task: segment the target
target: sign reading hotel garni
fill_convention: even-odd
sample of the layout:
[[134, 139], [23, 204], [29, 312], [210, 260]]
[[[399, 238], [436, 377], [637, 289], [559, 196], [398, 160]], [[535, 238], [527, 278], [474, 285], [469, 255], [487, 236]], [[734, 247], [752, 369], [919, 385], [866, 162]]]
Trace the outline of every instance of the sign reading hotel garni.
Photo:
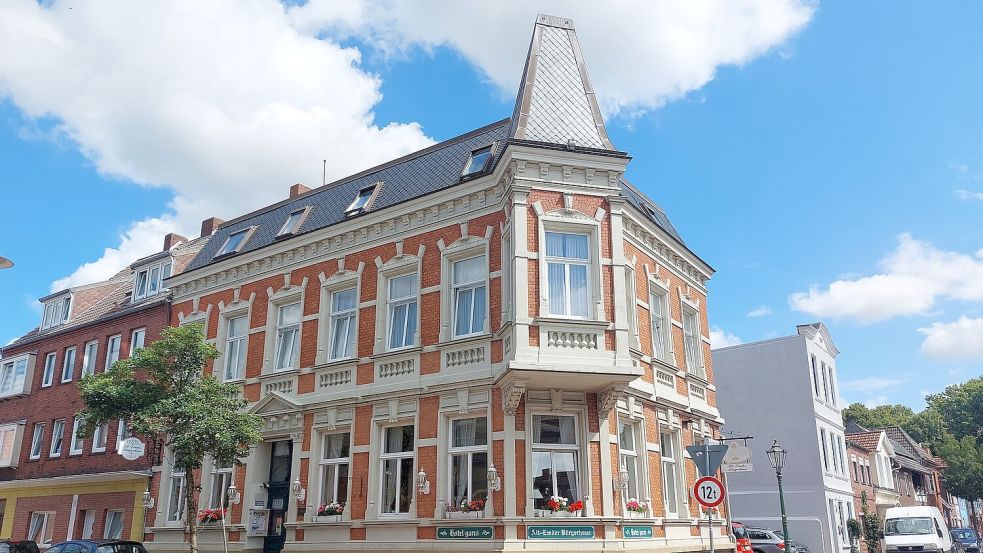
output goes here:
[[595, 536], [595, 531], [593, 526], [527, 526], [527, 539], [561, 540], [580, 539], [593, 539]]
[[479, 540], [492, 539], [494, 534], [492, 526], [457, 526], [453, 527], [437, 527], [436, 535], [437, 539]]
[[624, 539], [646, 539], [653, 538], [653, 526], [622, 526], [622, 535]]

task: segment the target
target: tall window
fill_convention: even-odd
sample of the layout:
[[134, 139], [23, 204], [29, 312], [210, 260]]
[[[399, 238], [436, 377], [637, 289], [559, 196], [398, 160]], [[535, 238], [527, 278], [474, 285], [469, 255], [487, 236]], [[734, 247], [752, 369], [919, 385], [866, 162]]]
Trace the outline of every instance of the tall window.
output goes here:
[[320, 504], [326, 504], [334, 501], [343, 505], [347, 503], [350, 460], [350, 432], [325, 435], [322, 440], [322, 455], [320, 461], [321, 485]]
[[9, 466], [17, 463], [13, 453], [14, 446], [16, 441], [19, 424], [14, 423], [9, 425], [0, 426], [0, 466]]
[[511, 294], [514, 293], [513, 286], [513, 260], [512, 255], [513, 253], [511, 236], [507, 234], [502, 238], [502, 262], [501, 295], [504, 315], [506, 320], [511, 320], [513, 312], [512, 307]]
[[818, 371], [817, 364], [817, 360], [815, 355], [811, 355], [811, 366], [814, 388], [814, 393], [816, 398], [819, 398], [821, 393], [820, 390], [820, 377]]
[[84, 446], [84, 441], [79, 433], [81, 423], [81, 419], [76, 417], [73, 423], [73, 427], [70, 445], [70, 454], [73, 455], [81, 454]]
[[650, 295], [651, 330], [653, 345], [653, 357], [662, 361], [668, 361], [669, 326], [668, 322], [667, 311], [668, 304], [667, 299], [667, 295], [654, 290]]
[[678, 433], [662, 430], [660, 437], [660, 444], [662, 471], [662, 483], [666, 514], [666, 518], [677, 518], [680, 513], [679, 488], [679, 479], [683, 474], [678, 466], [679, 462]]
[[62, 383], [71, 381], [73, 377], [76, 355], [76, 347], [70, 347], [65, 350], [63, 361], [63, 366], [61, 380]]
[[233, 465], [220, 465], [216, 463], [213, 465], [211, 475], [211, 486], [209, 503], [211, 508], [226, 508], [228, 505], [228, 489], [233, 481]]
[[590, 288], [589, 277], [590, 251], [588, 235], [553, 232], [546, 232], [546, 257], [548, 277], [549, 313], [555, 315], [588, 318], [590, 314]]
[[695, 311], [684, 310], [683, 317], [684, 344], [687, 367], [692, 374], [702, 377], [706, 376], [705, 375], [702, 359], [702, 347], [700, 338], [699, 325], [697, 315]]
[[121, 419], [118, 422], [116, 442], [117, 451], [123, 440], [133, 436], [132, 432], [125, 420]]
[[630, 343], [637, 346], [638, 327], [637, 320], [637, 307], [635, 277], [635, 272], [633, 267], [625, 265], [625, 293], [627, 322], [630, 336]]
[[331, 342], [329, 351], [331, 360], [348, 358], [354, 355], [355, 349], [357, 296], [355, 287], [346, 290], [336, 291], [331, 294], [330, 321]]
[[93, 374], [95, 370], [96, 359], [98, 352], [98, 340], [92, 341], [85, 344], [83, 356], [82, 376]]
[[56, 352], [51, 352], [46, 355], [44, 369], [42, 377], [42, 386], [50, 386], [53, 382], [56, 363]]
[[144, 348], [146, 329], [137, 329], [132, 331], [130, 349], [129, 354], [131, 357], [139, 350]]
[[458, 337], [484, 332], [487, 307], [487, 263], [484, 255], [452, 263], [452, 270], [454, 309], [454, 336]]
[[643, 495], [640, 492], [639, 477], [642, 472], [639, 463], [639, 456], [636, 437], [636, 425], [632, 423], [619, 420], [619, 451], [620, 469], [626, 471], [628, 477], [626, 495], [623, 499], [623, 502], [630, 498], [639, 498]]
[[567, 498], [571, 502], [580, 500], [578, 473], [578, 457], [579, 449], [575, 416], [567, 415], [533, 415], [532, 471], [531, 475], [535, 509], [545, 509], [547, 503], [552, 496]]
[[169, 522], [180, 522], [184, 520], [185, 505], [184, 500], [186, 481], [185, 473], [184, 469], [175, 464], [170, 477], [167, 509], [166, 514], [166, 520]]
[[248, 316], [228, 318], [226, 325], [225, 364], [224, 381], [237, 380], [243, 378], [246, 358], [246, 348], [248, 337]]
[[836, 387], [835, 374], [833, 366], [828, 366], [829, 379], [830, 391], [830, 399], [833, 405], [837, 405], [837, 394]]
[[416, 344], [418, 299], [418, 282], [417, 273], [390, 278], [389, 281], [388, 311], [389, 317], [389, 349], [397, 349], [412, 346]]
[[41, 454], [46, 423], [40, 422], [34, 425], [33, 429], [32, 442], [30, 454], [30, 459], [40, 459]]
[[124, 518], [124, 512], [121, 510], [109, 510], [106, 515], [106, 519], [104, 527], [104, 539], [121, 539], [123, 530]]
[[27, 368], [27, 357], [22, 357], [0, 364], [0, 396], [13, 395], [21, 392], [24, 390]]
[[103, 423], [95, 428], [93, 433], [92, 440], [93, 440], [92, 447], [92, 452], [103, 452], [106, 450], [108, 435], [108, 423]]
[[830, 401], [829, 388], [829, 383], [828, 378], [827, 367], [825, 363], [821, 361], [821, 368], [823, 383], [823, 393], [825, 401], [828, 402]]
[[54, 521], [55, 513], [51, 512], [33, 512], [31, 515], [27, 539], [35, 542], [38, 544], [50, 544], [53, 540]]
[[299, 352], [299, 342], [300, 324], [302, 315], [300, 302], [280, 306], [278, 312], [276, 354], [276, 361], [275, 370], [282, 370], [294, 368], [298, 368]]
[[119, 359], [121, 340], [121, 335], [114, 335], [109, 338], [107, 342], [107, 352], [105, 364], [105, 369], [107, 370], [111, 369], [113, 364]]
[[829, 449], [827, 441], [827, 434], [825, 429], [821, 429], [820, 432], [821, 443], [822, 449], [823, 463], [825, 471], [829, 472], [830, 468], [829, 455]]
[[384, 432], [384, 447], [381, 455], [382, 489], [382, 514], [395, 514], [408, 513], [410, 504], [413, 500], [415, 487], [414, 460], [414, 425], [409, 425], [401, 426], [387, 427]]
[[65, 421], [63, 418], [58, 420], [54, 421], [52, 433], [52, 437], [49, 452], [49, 457], [59, 457], [62, 453], [64, 433]]
[[488, 495], [487, 482], [488, 460], [487, 431], [487, 417], [476, 417], [452, 420], [450, 424], [451, 441], [448, 452], [450, 459], [450, 482], [449, 489], [451, 493], [449, 500], [451, 505], [459, 506], [464, 501], [478, 499], [487, 500]]

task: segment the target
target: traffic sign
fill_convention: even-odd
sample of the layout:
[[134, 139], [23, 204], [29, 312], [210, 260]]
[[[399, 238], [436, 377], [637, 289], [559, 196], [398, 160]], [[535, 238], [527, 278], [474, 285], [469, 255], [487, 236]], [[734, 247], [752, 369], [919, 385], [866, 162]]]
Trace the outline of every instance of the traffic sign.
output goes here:
[[695, 484], [693, 490], [696, 499], [699, 504], [708, 509], [719, 506], [724, 501], [724, 488], [721, 481], [713, 477], [708, 477], [699, 478]]
[[698, 471], [701, 476], [713, 476], [717, 471], [729, 447], [724, 444], [715, 444], [713, 445], [705, 444], [701, 445], [686, 446], [686, 449], [697, 468]]

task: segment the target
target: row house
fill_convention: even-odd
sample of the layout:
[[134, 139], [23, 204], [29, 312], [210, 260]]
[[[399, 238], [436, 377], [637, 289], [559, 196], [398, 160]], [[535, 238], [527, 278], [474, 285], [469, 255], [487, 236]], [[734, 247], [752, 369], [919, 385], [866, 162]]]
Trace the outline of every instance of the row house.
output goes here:
[[729, 393], [717, 397], [728, 431], [755, 438], [754, 459], [756, 471], [728, 474], [730, 508], [734, 519], [750, 525], [780, 529], [781, 523], [777, 485], [765, 452], [776, 440], [788, 451], [783, 474], [790, 538], [817, 553], [844, 553], [850, 549], [847, 521], [855, 516], [846, 438], [842, 418], [836, 362], [838, 352], [824, 323], [798, 325], [794, 335], [712, 350], [717, 385]]
[[[883, 521], [887, 508], [902, 506], [902, 498], [910, 480], [910, 473], [898, 470], [895, 459], [897, 455], [892, 442], [882, 430], [873, 431], [848, 431], [846, 435], [848, 456], [848, 463], [853, 491], [854, 513], [858, 520], [863, 512], [879, 516]], [[860, 547], [866, 552], [866, 545], [861, 542]]]
[[174, 234], [166, 236], [163, 251], [138, 261], [106, 281], [68, 288], [40, 299], [43, 306], [40, 326], [4, 347], [0, 359], [0, 536], [17, 539], [31, 539], [42, 545], [78, 538], [123, 538], [143, 541], [144, 525], [143, 496], [148, 489], [154, 451], [130, 462], [117, 453], [117, 445], [129, 435], [125, 422], [101, 425], [89, 439], [81, 437], [76, 413], [83, 408], [77, 385], [81, 377], [106, 370], [152, 340], [170, 323], [170, 310], [164, 280], [188, 264], [207, 241], [207, 235], [191, 242]]
[[[186, 549], [181, 489], [199, 486], [201, 506], [227, 508], [226, 525], [203, 528], [202, 548], [270, 552], [285, 550], [501, 550], [506, 549], [555, 550], [559, 539], [576, 548], [691, 551], [706, 550], [709, 533], [727, 539], [722, 510], [709, 526], [688, 493], [697, 475], [683, 448], [718, 434], [720, 423], [710, 355], [706, 284], [713, 270], [687, 247], [662, 210], [624, 179], [630, 156], [611, 145], [570, 19], [542, 15], [537, 18], [513, 115], [505, 119], [314, 190], [295, 185], [286, 200], [224, 223], [183, 273], [169, 277], [174, 324], [200, 324], [223, 355], [206, 369], [225, 381], [237, 383], [264, 425], [262, 440], [240, 466], [205, 465], [198, 476], [176, 472], [167, 450], [155, 470], [148, 530], [154, 552]], [[649, 505], [642, 514], [625, 510], [630, 498]], [[233, 483], [240, 502], [227, 501]]]

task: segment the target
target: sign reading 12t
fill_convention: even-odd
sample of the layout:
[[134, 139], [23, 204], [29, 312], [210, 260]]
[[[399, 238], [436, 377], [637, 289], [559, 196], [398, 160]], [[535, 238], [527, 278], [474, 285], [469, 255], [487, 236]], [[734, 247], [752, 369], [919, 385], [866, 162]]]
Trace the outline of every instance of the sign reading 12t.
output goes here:
[[710, 509], [718, 506], [724, 501], [724, 490], [722, 482], [716, 478], [710, 476], [701, 478], [695, 483], [693, 491], [697, 502], [705, 508]]

